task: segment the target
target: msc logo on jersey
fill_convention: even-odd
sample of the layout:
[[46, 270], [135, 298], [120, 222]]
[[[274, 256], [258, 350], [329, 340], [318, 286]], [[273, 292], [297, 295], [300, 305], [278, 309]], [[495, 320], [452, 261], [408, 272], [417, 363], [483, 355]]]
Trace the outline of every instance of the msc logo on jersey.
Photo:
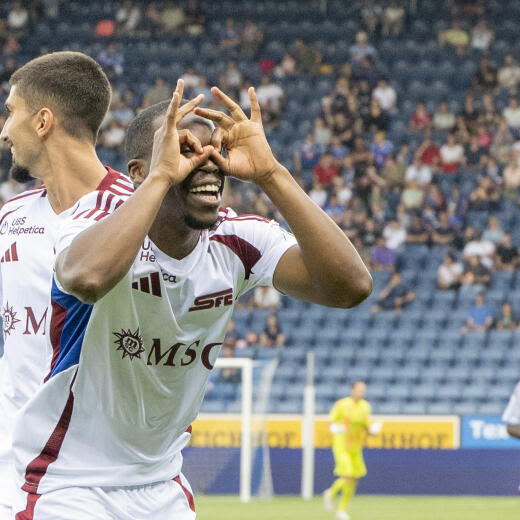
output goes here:
[[2, 312], [3, 326], [3, 330], [5, 335], [10, 335], [11, 332], [15, 330], [15, 326], [20, 320], [16, 318], [17, 312], [15, 312], [13, 306], [9, 306], [8, 302], [6, 302], [6, 306], [3, 308]]
[[11, 245], [4, 253], [0, 260], [0, 263], [9, 262], [14, 262], [19, 260], [17, 250], [16, 242], [15, 242], [11, 244]]
[[123, 350], [122, 360], [123, 359], [128, 356], [132, 360], [135, 358], [141, 358], [141, 353], [145, 351], [141, 337], [139, 333], [139, 329], [138, 327], [134, 333], [129, 328], [126, 332], [123, 328], [121, 333], [113, 332], [116, 337], [115, 344], [118, 345], [117, 350]]
[[233, 292], [231, 288], [221, 291], [204, 295], [197, 297], [194, 301], [194, 305], [189, 308], [189, 312], [221, 307], [222, 306], [229, 306], [233, 304]]

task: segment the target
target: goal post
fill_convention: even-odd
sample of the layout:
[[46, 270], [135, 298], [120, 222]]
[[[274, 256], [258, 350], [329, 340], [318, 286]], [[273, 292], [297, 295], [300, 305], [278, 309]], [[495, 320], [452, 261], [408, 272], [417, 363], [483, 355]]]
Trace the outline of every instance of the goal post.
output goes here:
[[313, 498], [314, 492], [314, 459], [315, 455], [314, 434], [315, 404], [314, 369], [314, 352], [307, 352], [307, 361], [306, 384], [304, 389], [303, 410], [302, 430], [301, 434], [302, 440], [302, 467], [301, 490], [301, 495], [304, 500], [309, 500]]
[[215, 364], [215, 368], [236, 368], [241, 369], [242, 383], [242, 390], [241, 401], [242, 405], [241, 416], [241, 442], [240, 465], [240, 489], [239, 493], [241, 502], [249, 502], [251, 498], [252, 449], [252, 430], [251, 426], [252, 420], [253, 390], [253, 360], [249, 358], [218, 358]]

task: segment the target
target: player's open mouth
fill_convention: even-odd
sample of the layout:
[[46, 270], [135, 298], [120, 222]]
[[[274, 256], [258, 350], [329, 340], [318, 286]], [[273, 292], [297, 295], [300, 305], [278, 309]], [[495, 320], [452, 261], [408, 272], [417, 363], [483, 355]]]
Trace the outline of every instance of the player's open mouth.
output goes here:
[[221, 191], [220, 184], [208, 183], [193, 187], [188, 190], [189, 195], [195, 198], [199, 201], [204, 203], [215, 204], [219, 203], [221, 198]]

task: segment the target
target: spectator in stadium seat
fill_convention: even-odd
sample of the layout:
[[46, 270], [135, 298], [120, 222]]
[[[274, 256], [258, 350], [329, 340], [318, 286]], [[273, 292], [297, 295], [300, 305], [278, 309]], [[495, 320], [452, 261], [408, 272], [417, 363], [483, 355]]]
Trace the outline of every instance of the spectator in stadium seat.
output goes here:
[[491, 241], [483, 239], [483, 234], [479, 231], [474, 231], [471, 233], [469, 226], [466, 230], [466, 235], [469, 239], [464, 247], [462, 254], [464, 259], [468, 260], [472, 257], [476, 257], [490, 270], [493, 266], [493, 260], [496, 248], [494, 243]]
[[406, 244], [427, 244], [430, 238], [429, 231], [421, 217], [415, 214], [411, 216], [410, 223], [407, 230]]
[[323, 207], [326, 203], [328, 196], [327, 192], [321, 183], [314, 177], [312, 188], [308, 194], [309, 196], [318, 206]]
[[147, 106], [153, 105], [159, 102], [169, 98], [171, 93], [170, 89], [162, 76], [157, 76], [154, 84], [146, 93], [144, 99], [144, 104]]
[[465, 54], [468, 48], [469, 42], [469, 37], [466, 31], [462, 29], [458, 20], [453, 20], [450, 29], [445, 30], [439, 32], [438, 37], [439, 44], [442, 46], [446, 45], [450, 45], [455, 48], [457, 54], [461, 55]]
[[160, 30], [161, 24], [161, 13], [157, 7], [156, 3], [152, 1], [146, 8], [143, 23], [144, 27], [149, 31], [152, 36], [156, 36]]
[[495, 215], [490, 215], [488, 218], [488, 222], [486, 230], [484, 230], [482, 238], [492, 242], [496, 245], [500, 243], [503, 239], [504, 234], [505, 234], [501, 227], [500, 221]]
[[258, 101], [262, 109], [262, 113], [266, 126], [273, 126], [274, 122], [279, 120], [281, 110], [285, 100], [285, 96], [284, 91], [281, 86], [273, 82], [268, 74], [264, 74], [261, 79], [261, 85], [256, 90]]
[[471, 193], [469, 199], [469, 208], [476, 210], [495, 210], [499, 209], [500, 199], [500, 192], [496, 184], [491, 179], [489, 176], [483, 176], [478, 185]]
[[479, 135], [471, 135], [469, 143], [466, 144], [464, 154], [466, 158], [466, 166], [469, 168], [475, 167], [482, 166], [484, 154], [484, 148], [480, 146], [479, 139]]
[[446, 143], [441, 147], [439, 152], [441, 161], [442, 171], [446, 173], [455, 173], [458, 171], [459, 167], [465, 164], [465, 160], [464, 149], [461, 145], [457, 143], [456, 138], [454, 134], [449, 134]]
[[426, 108], [425, 104], [422, 102], [418, 102], [415, 110], [411, 117], [409, 125], [409, 131], [413, 133], [419, 133], [431, 128], [432, 124], [432, 117]]
[[283, 57], [279, 65], [275, 67], [274, 72], [275, 76], [279, 78], [288, 77], [293, 76], [296, 72], [296, 62], [293, 56], [288, 52], [286, 52]]
[[249, 19], [250, 20], [246, 20], [240, 36], [241, 45], [240, 48], [240, 54], [245, 57], [253, 57], [256, 55], [258, 48], [262, 45], [264, 38], [263, 32], [258, 25]]
[[484, 265], [478, 256], [470, 256], [467, 260], [463, 276], [462, 277], [462, 284], [466, 286], [477, 285], [487, 286], [491, 283], [492, 274], [490, 268]]
[[406, 238], [407, 234], [406, 229], [401, 223], [396, 220], [391, 220], [385, 227], [383, 231], [383, 236], [385, 240], [387, 247], [393, 250], [397, 250], [406, 242]]
[[376, 133], [379, 131], [387, 131], [389, 124], [389, 118], [387, 113], [381, 109], [381, 107], [377, 99], [372, 98], [370, 104], [370, 110], [364, 121], [364, 125], [365, 129], [372, 133]]
[[294, 166], [296, 173], [300, 173], [303, 171], [312, 171], [318, 163], [320, 158], [324, 151], [322, 146], [314, 140], [314, 133], [307, 133], [305, 140], [296, 150], [294, 156]]
[[142, 15], [140, 7], [132, 2], [132, 0], [126, 0], [118, 10], [116, 14], [117, 31], [123, 34], [128, 33], [134, 32], [138, 25]]
[[312, 74], [317, 72], [320, 60], [319, 53], [312, 46], [307, 44], [301, 39], [297, 39], [294, 44], [294, 50], [293, 55], [296, 65], [296, 72], [300, 74]]
[[422, 163], [427, 165], [431, 167], [433, 173], [436, 172], [441, 161], [440, 154], [440, 150], [434, 142], [430, 137], [426, 137], [422, 144], [419, 147], [416, 152], [420, 156]]
[[504, 58], [504, 62], [503, 66], [499, 69], [497, 78], [498, 82], [498, 87], [510, 90], [514, 90], [520, 81], [520, 66], [516, 62], [513, 54], [507, 54]]
[[174, 2], [169, 0], [160, 15], [161, 30], [167, 34], [178, 35], [182, 33], [185, 16], [183, 9]]
[[488, 27], [486, 19], [482, 18], [472, 30], [471, 41], [471, 47], [479, 51], [487, 51], [492, 43], [494, 38], [494, 34], [492, 30]]
[[29, 15], [28, 11], [24, 7], [21, 1], [16, 0], [13, 4], [7, 15], [7, 27], [10, 33], [19, 36], [23, 34], [27, 29], [29, 22]]
[[433, 230], [431, 238], [433, 244], [440, 245], [448, 245], [452, 244], [455, 238], [456, 233], [452, 226], [450, 225], [447, 212], [443, 211], [439, 213], [439, 225]]
[[482, 331], [490, 329], [493, 323], [493, 315], [491, 309], [485, 302], [485, 293], [481, 291], [476, 294], [475, 305], [471, 307], [469, 311], [465, 330], [468, 331], [480, 330]]
[[496, 328], [499, 330], [509, 330], [514, 331], [518, 326], [518, 322], [514, 317], [511, 303], [507, 301], [502, 303], [501, 309], [501, 313], [496, 322]]
[[199, 3], [198, 0], [189, 0], [184, 10], [185, 18], [185, 30], [188, 35], [195, 36], [199, 36], [203, 34], [205, 29], [207, 18], [205, 10]]
[[518, 266], [520, 261], [518, 249], [512, 242], [512, 238], [510, 234], [504, 233], [501, 241], [496, 248], [494, 260], [494, 268], [499, 270], [514, 272]]
[[417, 181], [418, 186], [422, 188], [426, 187], [431, 183], [432, 179], [432, 173], [431, 169], [427, 164], [423, 164], [419, 155], [416, 155], [412, 164], [408, 166], [406, 170], [405, 177], [406, 182], [413, 180]]
[[376, 58], [377, 52], [375, 48], [368, 43], [368, 37], [366, 32], [361, 31], [356, 34], [355, 45], [352, 45], [349, 50], [351, 63], [355, 66], [361, 64], [362, 59], [366, 57]]
[[439, 106], [438, 111], [434, 113], [433, 120], [433, 127], [437, 130], [443, 131], [444, 130], [452, 130], [455, 126], [456, 122], [455, 113], [451, 112], [449, 108], [448, 103], [442, 102]]
[[451, 253], [447, 253], [437, 272], [437, 287], [442, 290], [449, 290], [456, 289], [461, 286], [461, 281], [464, 269], [462, 263], [456, 261], [456, 257]]
[[475, 100], [472, 94], [467, 94], [465, 97], [464, 106], [462, 110], [459, 114], [457, 118], [457, 124], [461, 133], [470, 133], [475, 132], [477, 124], [481, 115], [480, 112], [475, 105]]
[[406, 182], [405, 187], [401, 195], [401, 203], [403, 204], [407, 211], [420, 210], [424, 205], [425, 196], [424, 191], [419, 185], [416, 179], [412, 179]]
[[316, 142], [320, 143], [324, 148], [328, 148], [331, 142], [332, 134], [331, 128], [327, 126], [324, 121], [321, 117], [317, 117], [314, 121], [314, 135]]
[[101, 51], [97, 56], [97, 60], [103, 68], [109, 79], [114, 79], [117, 77], [122, 75], [124, 71], [124, 55], [119, 50], [119, 46], [116, 41], [112, 41], [108, 46], [108, 48]]
[[386, 139], [385, 132], [379, 131], [374, 135], [374, 139], [370, 147], [370, 151], [372, 155], [374, 163], [379, 169], [384, 167], [387, 157], [394, 152], [394, 145], [390, 140]]
[[378, 2], [375, 0], [365, 0], [362, 5], [361, 11], [362, 23], [364, 27], [369, 33], [374, 34], [380, 26], [381, 22], [381, 18], [383, 14], [383, 8], [380, 2]]
[[405, 8], [395, 0], [390, 0], [389, 4], [384, 8], [381, 19], [382, 19], [382, 35], [392, 35], [396, 36], [400, 34], [403, 28], [405, 15]]
[[280, 293], [273, 287], [263, 286], [259, 286], [255, 288], [254, 293], [253, 300], [255, 308], [264, 309], [269, 309], [273, 311], [279, 309], [280, 305]]
[[484, 55], [479, 62], [479, 66], [472, 80], [472, 90], [478, 92], [488, 92], [492, 91], [496, 88], [498, 83], [497, 78], [497, 71], [495, 66], [489, 61], [488, 57]]
[[508, 125], [515, 137], [518, 137], [520, 133], [520, 108], [516, 97], [511, 97], [509, 101], [509, 105], [504, 109], [502, 114]]
[[333, 219], [339, 226], [343, 218], [346, 209], [345, 205], [339, 202], [337, 194], [333, 192], [324, 206], [323, 209], [327, 215]]
[[415, 292], [404, 283], [399, 272], [394, 272], [391, 276], [390, 280], [383, 290], [380, 292], [378, 301], [376, 305], [372, 306], [371, 311], [372, 314], [376, 313], [382, 310], [395, 310], [396, 312], [400, 312], [407, 305], [415, 299]]
[[379, 103], [382, 109], [387, 112], [393, 112], [395, 109], [397, 101], [397, 94], [395, 90], [388, 82], [386, 78], [381, 78], [378, 82], [377, 87], [373, 90], [372, 97], [376, 99]]
[[387, 159], [383, 168], [382, 172], [382, 176], [385, 180], [390, 190], [394, 188], [402, 188], [405, 179], [406, 169], [405, 165], [401, 162], [396, 160], [393, 154], [390, 154]]
[[339, 176], [340, 172], [340, 168], [334, 161], [332, 154], [326, 151], [321, 157], [318, 163], [314, 169], [313, 173], [317, 180], [320, 184], [326, 187], [331, 185], [335, 177]]
[[384, 237], [378, 237], [376, 240], [376, 245], [373, 247], [370, 259], [371, 270], [378, 271], [393, 271], [395, 267], [397, 259], [397, 256], [395, 251], [387, 247]]
[[284, 346], [285, 338], [279, 322], [277, 314], [274, 313], [267, 316], [266, 323], [264, 330], [260, 335], [260, 344], [267, 347], [280, 347]]

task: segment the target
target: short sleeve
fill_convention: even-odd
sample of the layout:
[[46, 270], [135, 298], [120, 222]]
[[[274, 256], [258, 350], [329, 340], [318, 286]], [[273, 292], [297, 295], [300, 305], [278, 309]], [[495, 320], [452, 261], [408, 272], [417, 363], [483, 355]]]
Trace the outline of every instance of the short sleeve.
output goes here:
[[55, 246], [55, 251], [56, 257], [65, 249], [69, 246], [77, 235], [86, 229], [100, 221], [118, 208], [128, 197], [121, 195], [116, 195], [108, 191], [94, 191], [82, 197], [74, 207], [65, 215], [56, 239]]
[[520, 425], [520, 381], [516, 386], [511, 396], [507, 406], [502, 416], [503, 422], [514, 425]]
[[281, 228], [275, 221], [271, 221], [255, 216], [240, 216], [225, 220], [209, 239], [218, 242], [230, 248], [240, 260], [244, 268], [243, 278], [238, 284], [238, 296], [257, 286], [271, 286], [274, 273], [280, 259], [287, 250], [297, 244], [295, 237], [289, 232]]

